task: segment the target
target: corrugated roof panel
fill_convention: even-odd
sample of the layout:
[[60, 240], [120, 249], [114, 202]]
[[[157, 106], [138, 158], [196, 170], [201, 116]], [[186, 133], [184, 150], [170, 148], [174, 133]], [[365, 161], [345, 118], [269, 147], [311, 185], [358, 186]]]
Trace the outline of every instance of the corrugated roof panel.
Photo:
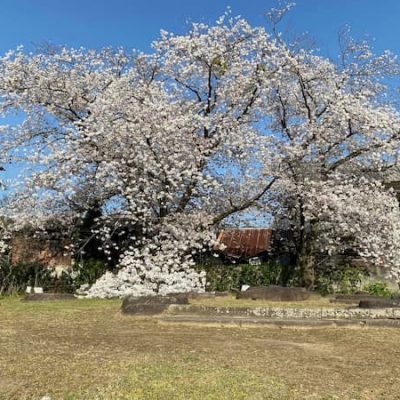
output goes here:
[[[244, 229], [227, 229], [221, 231], [218, 237], [218, 242], [224, 245], [226, 247], [221, 252], [229, 257], [236, 258], [248, 258], [255, 257], [272, 249], [272, 229], [258, 228], [246, 228]], [[218, 250], [218, 246], [216, 246], [216, 250]]]

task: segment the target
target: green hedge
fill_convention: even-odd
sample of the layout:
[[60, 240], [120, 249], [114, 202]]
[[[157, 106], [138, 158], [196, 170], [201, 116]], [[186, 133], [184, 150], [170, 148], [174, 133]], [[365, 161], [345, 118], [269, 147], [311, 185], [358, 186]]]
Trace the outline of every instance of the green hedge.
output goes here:
[[283, 273], [283, 268], [281, 265], [272, 263], [265, 263], [260, 265], [238, 264], [222, 264], [214, 265], [200, 264], [195, 268], [199, 271], [205, 271], [207, 279], [207, 291], [231, 291], [240, 290], [241, 286], [246, 284], [252, 286], [266, 286], [272, 284], [282, 284], [281, 280]]
[[335, 293], [350, 294], [360, 290], [362, 282], [365, 276], [365, 270], [356, 267], [346, 266], [337, 266], [339, 267], [321, 269], [316, 271], [315, 289], [322, 294], [331, 294]]
[[398, 296], [398, 292], [393, 292], [395, 291], [390, 290], [387, 283], [381, 282], [372, 282], [363, 287], [363, 290], [368, 292], [369, 294], [378, 296], [389, 297], [387, 298]]
[[67, 274], [56, 277], [52, 274], [52, 270], [48, 269], [37, 263], [20, 263], [13, 265], [10, 263], [9, 258], [5, 256], [0, 258], [0, 295], [18, 293], [24, 292], [27, 286], [36, 286], [43, 287], [44, 291], [69, 292], [73, 292], [74, 290], [72, 278]]
[[25, 292], [27, 286], [37, 286], [41, 287], [46, 291], [64, 293], [72, 293], [83, 284], [92, 284], [109, 269], [104, 262], [91, 259], [80, 265], [75, 264], [69, 272], [62, 272], [60, 276], [55, 276], [53, 269], [45, 267], [37, 263], [20, 263], [13, 265], [10, 262], [9, 257], [5, 256], [0, 257], [0, 295], [6, 295]]

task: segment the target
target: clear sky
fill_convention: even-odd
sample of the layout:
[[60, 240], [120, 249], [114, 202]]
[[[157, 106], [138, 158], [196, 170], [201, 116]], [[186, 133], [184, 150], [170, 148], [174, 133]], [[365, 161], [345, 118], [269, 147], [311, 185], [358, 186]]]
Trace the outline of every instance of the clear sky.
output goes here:
[[[231, 6], [234, 15], [240, 14], [255, 24], [264, 24], [264, 13], [274, 4], [273, 0], [151, 0], [144, 1], [127, 0], [1, 0], [0, 54], [21, 44], [28, 47], [46, 42], [76, 47], [81, 46], [88, 47], [119, 46], [148, 50], [150, 42], [157, 37], [160, 28], [176, 32], [184, 31], [188, 20], [211, 22], [224, 12], [227, 6]], [[386, 48], [400, 54], [400, 0], [296, 0], [297, 5], [284, 22], [283, 28], [296, 32], [308, 31], [316, 40], [319, 47], [323, 53], [332, 56], [336, 54], [337, 32], [345, 24], [350, 25], [356, 38], [368, 33], [375, 41], [375, 48], [378, 52]]]

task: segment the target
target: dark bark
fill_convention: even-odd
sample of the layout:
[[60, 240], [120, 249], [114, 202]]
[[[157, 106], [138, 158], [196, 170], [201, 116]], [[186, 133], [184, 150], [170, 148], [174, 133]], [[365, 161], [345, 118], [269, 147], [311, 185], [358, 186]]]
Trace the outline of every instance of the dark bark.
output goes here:
[[314, 241], [316, 232], [316, 222], [312, 222], [310, 223], [304, 223], [301, 230], [300, 239], [297, 248], [297, 257], [296, 264], [299, 269], [300, 273], [300, 282], [301, 286], [311, 289], [313, 287], [315, 279], [315, 256], [313, 246]]

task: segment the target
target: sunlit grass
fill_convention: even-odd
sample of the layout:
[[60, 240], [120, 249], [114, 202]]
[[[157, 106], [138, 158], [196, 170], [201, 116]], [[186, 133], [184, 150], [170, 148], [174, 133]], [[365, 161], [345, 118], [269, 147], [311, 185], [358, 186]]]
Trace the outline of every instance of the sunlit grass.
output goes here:
[[120, 315], [120, 300], [87, 300], [35, 302], [21, 302], [18, 298], [0, 299], [0, 400], [14, 400], [39, 399], [47, 394], [53, 399], [86, 400], [125, 399], [284, 399], [292, 400], [315, 399], [397, 399], [400, 392], [400, 369], [398, 361], [400, 354], [400, 329], [352, 329], [332, 328], [326, 329], [264, 328], [187, 326], [159, 324], [156, 318], [141, 318]]

